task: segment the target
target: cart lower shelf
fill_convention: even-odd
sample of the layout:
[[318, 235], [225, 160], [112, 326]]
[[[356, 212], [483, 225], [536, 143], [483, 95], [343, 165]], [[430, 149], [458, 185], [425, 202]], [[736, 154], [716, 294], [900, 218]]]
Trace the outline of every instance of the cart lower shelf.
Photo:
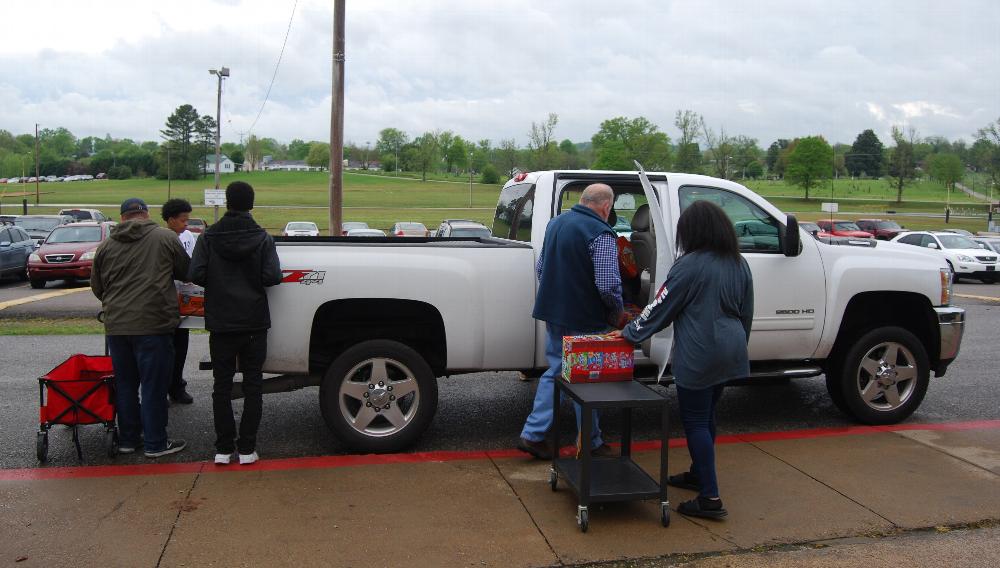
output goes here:
[[[589, 501], [600, 502], [656, 499], [660, 497], [661, 491], [659, 485], [647, 473], [628, 457], [619, 457], [615, 458], [591, 458]], [[559, 458], [553, 462], [554, 470], [565, 479], [571, 488], [578, 496], [581, 492], [580, 482], [582, 461], [574, 458]]]

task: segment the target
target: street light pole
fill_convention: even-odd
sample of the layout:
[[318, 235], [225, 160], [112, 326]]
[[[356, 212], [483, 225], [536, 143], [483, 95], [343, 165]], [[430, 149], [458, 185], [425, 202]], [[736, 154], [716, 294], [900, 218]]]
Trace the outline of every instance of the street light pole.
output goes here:
[[[214, 179], [215, 185], [215, 189], [219, 189], [220, 185], [220, 169], [221, 153], [220, 149], [221, 127], [221, 91], [223, 78], [230, 76], [230, 69], [224, 66], [218, 70], [210, 69], [209, 73], [217, 76], [218, 80], [217, 95], [217, 107], [215, 145], [215, 174]], [[216, 218], [217, 216], [217, 207], [216, 209]]]
[[40, 183], [38, 178], [40, 174], [39, 165], [39, 146], [38, 125], [36, 122], [35, 127], [35, 174], [36, 196], [35, 206], [39, 205], [40, 192], [39, 187], [39, 183]]
[[329, 193], [329, 232], [331, 236], [340, 236], [342, 227], [343, 175], [344, 82], [345, 56], [345, 0], [335, 0], [333, 21], [332, 86], [330, 136], [330, 170]]
[[472, 201], [473, 177], [472, 164], [473, 152], [470, 151], [469, 156], [469, 208], [472, 208]]
[[167, 148], [167, 163], [168, 185], [168, 201], [171, 197], [171, 146], [168, 141]]

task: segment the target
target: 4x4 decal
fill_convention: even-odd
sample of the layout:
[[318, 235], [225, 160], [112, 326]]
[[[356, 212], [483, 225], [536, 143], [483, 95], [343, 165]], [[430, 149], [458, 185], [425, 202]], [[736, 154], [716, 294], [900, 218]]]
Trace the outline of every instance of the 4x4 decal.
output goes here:
[[322, 285], [325, 279], [325, 271], [307, 270], [282, 270], [283, 274], [282, 283], [296, 283], [306, 285]]

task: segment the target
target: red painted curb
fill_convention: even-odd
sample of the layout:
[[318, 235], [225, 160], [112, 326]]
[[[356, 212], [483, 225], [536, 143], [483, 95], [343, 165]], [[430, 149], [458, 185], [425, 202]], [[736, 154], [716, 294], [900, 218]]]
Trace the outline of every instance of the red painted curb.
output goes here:
[[[525, 457], [524, 453], [514, 449], [501, 450], [443, 451], [411, 453], [322, 456], [266, 460], [247, 466], [236, 465], [216, 466], [208, 462], [156, 463], [145, 464], [9, 469], [0, 469], [0, 481], [19, 481], [152, 475], [299, 470], [377, 465], [495, 459]], [[901, 424], [886, 426], [855, 426], [752, 433], [719, 436], [715, 442], [720, 445], [738, 443], [809, 439], [813, 438], [864, 435], [914, 430], [955, 431], [981, 429], [1000, 429], [1000, 420], [980, 420], [974, 421], [921, 424]], [[661, 443], [655, 440], [632, 443], [632, 451], [652, 451], [660, 448]], [[668, 443], [670, 448], [684, 447], [684, 438], [671, 438]], [[571, 454], [573, 447], [562, 448], [561, 453]]]

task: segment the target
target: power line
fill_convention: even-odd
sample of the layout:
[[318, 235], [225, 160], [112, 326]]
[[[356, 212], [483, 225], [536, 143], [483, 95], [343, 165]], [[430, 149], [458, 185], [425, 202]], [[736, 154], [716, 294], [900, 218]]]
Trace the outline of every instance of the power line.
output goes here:
[[276, 78], [291, 29], [294, 16], [297, 6], [298, 0], [295, 0], [282, 46], [274, 70], [272, 77], [263, 101], [255, 119], [248, 130], [248, 134], [252, 132], [260, 117], [269, 98], [270, 93]]

